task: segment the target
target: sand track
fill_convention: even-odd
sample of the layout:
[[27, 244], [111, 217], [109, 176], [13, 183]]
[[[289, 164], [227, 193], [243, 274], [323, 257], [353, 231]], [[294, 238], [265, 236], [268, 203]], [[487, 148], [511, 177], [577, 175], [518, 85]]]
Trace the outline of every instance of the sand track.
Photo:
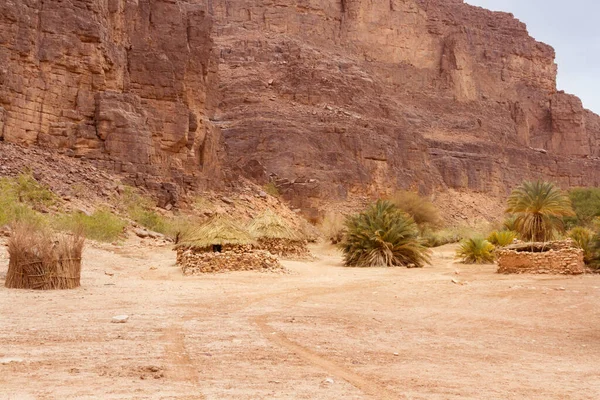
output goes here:
[[[174, 254], [168, 249], [130, 242], [126, 252], [107, 246], [89, 246], [84, 253], [83, 287], [72, 291], [42, 292], [0, 289], [0, 358], [20, 358], [23, 362], [0, 364], [0, 399], [420, 399], [600, 399], [600, 339], [598, 297], [600, 293], [600, 277], [508, 276], [494, 274], [494, 266], [463, 266], [452, 263], [452, 247], [436, 249], [433, 266], [422, 269], [343, 269], [338, 253], [327, 247], [313, 249], [320, 259], [314, 262], [285, 262], [289, 274], [235, 273], [184, 278], [174, 263]], [[111, 317], [122, 314], [131, 316], [126, 324], [112, 324]], [[6, 256], [0, 257], [0, 275], [6, 267]]]

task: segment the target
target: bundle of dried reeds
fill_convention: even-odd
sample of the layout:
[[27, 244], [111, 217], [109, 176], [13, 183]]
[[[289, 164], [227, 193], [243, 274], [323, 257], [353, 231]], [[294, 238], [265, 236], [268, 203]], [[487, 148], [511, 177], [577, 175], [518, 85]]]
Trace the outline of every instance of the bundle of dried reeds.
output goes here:
[[9, 265], [6, 277], [5, 286], [9, 288], [36, 289], [40, 290], [69, 289], [80, 286], [81, 264], [81, 258], [85, 239], [81, 234], [71, 235], [65, 235], [54, 237], [47, 232], [38, 230], [30, 225], [19, 225], [14, 228], [8, 243], [9, 258]]

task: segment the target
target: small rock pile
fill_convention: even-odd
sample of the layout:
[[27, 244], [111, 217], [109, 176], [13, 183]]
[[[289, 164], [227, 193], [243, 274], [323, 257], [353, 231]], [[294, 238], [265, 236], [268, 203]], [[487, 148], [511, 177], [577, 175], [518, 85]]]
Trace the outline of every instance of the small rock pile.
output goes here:
[[510, 274], [515, 273], [552, 274], [556, 274], [575, 275], [585, 273], [585, 268], [583, 250], [574, 246], [572, 241], [557, 241], [546, 244], [548, 251], [537, 252], [525, 251], [508, 248], [499, 250], [497, 254], [498, 258], [498, 273]]
[[194, 275], [204, 273], [211, 273], [233, 271], [273, 271], [284, 270], [276, 257], [267, 251], [261, 250], [255, 250], [248, 246], [237, 246], [218, 252], [200, 251], [192, 249], [183, 250], [183, 249], [177, 251], [177, 263], [182, 266], [184, 275]]

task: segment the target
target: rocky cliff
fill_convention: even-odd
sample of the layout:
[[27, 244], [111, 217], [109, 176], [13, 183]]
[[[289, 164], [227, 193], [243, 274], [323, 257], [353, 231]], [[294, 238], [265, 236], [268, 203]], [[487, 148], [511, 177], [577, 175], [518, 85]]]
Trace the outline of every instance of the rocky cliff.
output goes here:
[[159, 191], [176, 183], [181, 189], [220, 188], [243, 174], [262, 184], [272, 179], [296, 206], [310, 208], [324, 199], [344, 199], [355, 195], [378, 194], [399, 188], [416, 188], [423, 192], [451, 188], [502, 194], [524, 178], [548, 177], [565, 186], [600, 185], [600, 117], [584, 109], [579, 98], [557, 91], [553, 48], [529, 37], [525, 25], [509, 14], [492, 12], [453, 0], [33, 0], [18, 1], [0, 0], [0, 140], [54, 148], [69, 155], [90, 159], [103, 168], [127, 174], [137, 183]]

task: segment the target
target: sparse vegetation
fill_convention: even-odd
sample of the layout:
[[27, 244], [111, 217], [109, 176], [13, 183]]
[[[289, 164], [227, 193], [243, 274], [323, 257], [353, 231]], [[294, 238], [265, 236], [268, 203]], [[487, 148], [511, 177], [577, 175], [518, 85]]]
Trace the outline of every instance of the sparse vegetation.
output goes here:
[[86, 238], [99, 241], [108, 242], [112, 242], [119, 239], [127, 225], [125, 221], [107, 209], [100, 209], [89, 215], [82, 212], [77, 212], [70, 214], [63, 214], [54, 218], [53, 223], [53, 227], [58, 230], [74, 232], [74, 233], [81, 232]]
[[590, 245], [590, 256], [588, 261], [588, 265], [593, 269], [600, 270], [600, 231], [592, 238]]
[[569, 227], [580, 226], [589, 227], [593, 225], [594, 219], [600, 217], [600, 188], [576, 188], [569, 191], [569, 195], [575, 215], [565, 218], [565, 222]]
[[425, 198], [414, 192], [408, 191], [398, 191], [390, 197], [390, 201], [400, 210], [409, 215], [419, 227], [421, 229], [438, 227], [441, 223], [441, 219], [438, 211], [434, 204]]
[[456, 254], [458, 258], [460, 258], [463, 263], [470, 264], [478, 264], [493, 263], [495, 258], [494, 251], [495, 247], [485, 239], [481, 238], [471, 238], [462, 242]]
[[444, 229], [435, 231], [427, 229], [422, 232], [421, 237], [423, 244], [427, 247], [432, 248], [442, 246], [448, 244], [460, 242], [463, 238], [462, 234], [460, 229], [456, 228], [448, 228]]
[[13, 178], [0, 178], [0, 226], [15, 223], [26, 223], [24, 224], [40, 227], [46, 224], [47, 218], [37, 210], [44, 210], [48, 206], [55, 204], [56, 200], [56, 196], [48, 189], [35, 180], [30, 174], [22, 174]]
[[154, 208], [153, 201], [148, 197], [142, 195], [134, 189], [130, 187], [126, 187], [121, 197], [119, 206], [124, 213], [128, 215], [131, 219], [147, 229], [157, 232], [165, 234], [170, 231], [169, 221], [163, 216], [158, 213]]
[[512, 192], [508, 200], [508, 207], [506, 211], [515, 215], [515, 229], [523, 239], [533, 241], [547, 241], [552, 239], [556, 233], [564, 230], [563, 217], [574, 215], [569, 197], [559, 189], [549, 182], [536, 181], [537, 182], [526, 182]]
[[264, 185], [263, 189], [264, 189], [266, 193], [274, 197], [278, 197], [280, 196], [280, 192], [274, 182], [269, 182], [268, 184]]
[[568, 236], [575, 241], [578, 247], [584, 251], [584, 261], [588, 264], [592, 261], [593, 257], [594, 232], [587, 228], [581, 227], [575, 227], [568, 232]]
[[343, 240], [340, 244], [344, 254], [345, 265], [356, 267], [392, 266], [422, 267], [429, 262], [429, 250], [421, 244], [418, 238], [418, 230], [414, 221], [390, 202], [380, 200], [361, 213], [350, 217], [346, 221], [346, 233]]
[[516, 226], [516, 221], [517, 217], [514, 215], [508, 215], [504, 220], [502, 224], [502, 230], [511, 231], [517, 232], [517, 236], [518, 234]]
[[319, 229], [325, 238], [333, 244], [337, 244], [342, 241], [344, 235], [345, 229], [345, 217], [341, 213], [335, 212], [327, 212], [319, 225]]
[[494, 231], [488, 236], [487, 241], [495, 246], [504, 247], [509, 245], [513, 243], [513, 242], [518, 236], [517, 232], [507, 230], [505, 231]]

